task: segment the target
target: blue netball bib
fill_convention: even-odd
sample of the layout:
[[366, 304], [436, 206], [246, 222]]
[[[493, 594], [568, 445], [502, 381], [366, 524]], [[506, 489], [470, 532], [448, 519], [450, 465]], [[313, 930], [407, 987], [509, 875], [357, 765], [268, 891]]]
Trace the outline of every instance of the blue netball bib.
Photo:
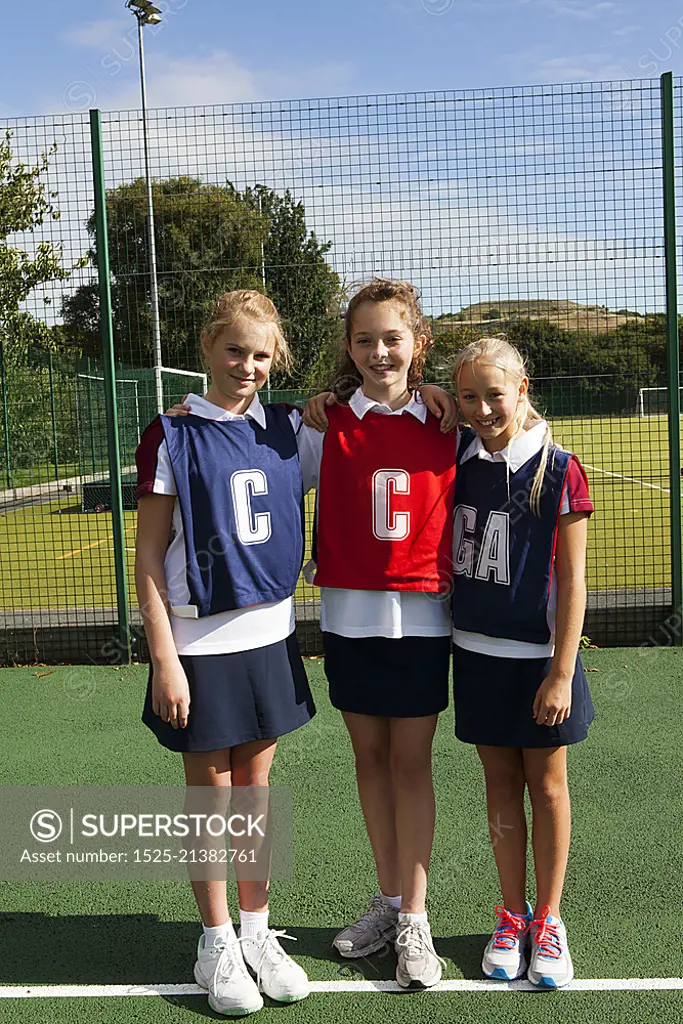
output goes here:
[[547, 614], [561, 501], [571, 454], [551, 445], [541, 491], [539, 516], [532, 512], [530, 505], [531, 488], [542, 455], [539, 451], [514, 473], [509, 473], [509, 495], [507, 467], [504, 462], [493, 462], [474, 456], [462, 462], [462, 457], [475, 433], [467, 431], [460, 447], [456, 477], [456, 504], [454, 538], [453, 618], [455, 629], [536, 644], [549, 644], [551, 637]]
[[160, 416], [172, 467], [183, 524], [186, 550], [186, 580], [191, 602], [200, 617], [290, 597], [294, 592], [303, 560], [304, 524], [303, 489], [295, 433], [284, 406], [265, 404], [266, 429], [252, 419], [216, 421], [192, 415], [185, 417]]

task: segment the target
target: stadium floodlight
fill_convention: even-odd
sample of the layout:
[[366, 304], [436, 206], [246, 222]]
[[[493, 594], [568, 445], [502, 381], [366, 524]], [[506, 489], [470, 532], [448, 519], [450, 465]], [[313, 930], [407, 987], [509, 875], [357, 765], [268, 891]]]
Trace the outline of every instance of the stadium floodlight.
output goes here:
[[157, 24], [161, 22], [161, 10], [152, 3], [151, 0], [128, 0], [126, 6], [134, 12], [138, 18], [145, 24]]
[[162, 413], [164, 409], [161, 369], [162, 365], [161, 342], [156, 256], [153, 202], [149, 155], [145, 71], [143, 39], [143, 24], [159, 24], [161, 11], [149, 0], [127, 0], [126, 7], [136, 16], [138, 27], [139, 58], [142, 110], [143, 140], [148, 220], [148, 248], [150, 279], [150, 292], [152, 323], [152, 334], [157, 412]]

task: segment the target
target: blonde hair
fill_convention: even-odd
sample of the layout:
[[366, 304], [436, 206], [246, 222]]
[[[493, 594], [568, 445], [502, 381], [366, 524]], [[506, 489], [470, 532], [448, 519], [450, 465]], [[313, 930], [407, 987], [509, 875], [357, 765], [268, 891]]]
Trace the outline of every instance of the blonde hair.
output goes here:
[[[480, 361], [499, 368], [518, 385], [528, 374], [525, 361], [518, 349], [508, 341], [505, 335], [482, 337], [471, 343], [458, 353], [453, 364], [452, 379], [458, 391], [461, 372], [464, 366]], [[548, 462], [549, 447], [553, 442], [550, 426], [546, 424], [546, 432], [540, 461], [534, 477], [530, 494], [530, 506], [533, 513], [540, 516], [540, 499], [543, 488], [543, 482]], [[516, 438], [545, 418], [536, 410], [529, 399], [528, 390], [518, 404], [518, 408], [514, 418], [514, 430], [509, 443], [511, 448]], [[507, 467], [508, 497], [509, 495], [509, 463]]]
[[224, 293], [215, 302], [201, 333], [202, 338], [207, 338], [211, 346], [224, 328], [233, 326], [242, 318], [271, 328], [275, 341], [272, 367], [291, 373], [293, 368], [293, 361], [290, 349], [283, 331], [279, 315], [275, 306], [268, 297], [257, 291], [244, 289]]
[[[367, 302], [377, 303], [393, 301], [401, 305], [405, 314], [404, 318], [415, 338], [424, 336], [427, 340], [414, 355], [408, 371], [407, 386], [411, 389], [417, 388], [422, 382], [424, 367], [428, 352], [434, 344], [430, 325], [421, 311], [419, 290], [408, 282], [382, 278], [375, 278], [367, 284], [359, 287], [350, 300], [344, 316], [345, 336], [347, 344], [351, 344], [354, 314], [361, 304]], [[341, 392], [348, 392], [349, 385], [353, 385], [353, 391], [362, 383], [362, 377], [346, 348], [331, 387], [339, 397], [348, 397]]]

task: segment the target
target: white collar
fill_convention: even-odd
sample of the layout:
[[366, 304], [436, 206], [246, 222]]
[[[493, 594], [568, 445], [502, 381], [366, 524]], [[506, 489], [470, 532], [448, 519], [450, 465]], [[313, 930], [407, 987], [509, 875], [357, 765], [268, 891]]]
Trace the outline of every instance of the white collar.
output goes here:
[[254, 394], [252, 401], [244, 414], [236, 414], [222, 408], [206, 400], [206, 398], [195, 394], [188, 394], [185, 404], [190, 404], [192, 414], [205, 418], [218, 421], [253, 419], [265, 430], [266, 422], [265, 412], [258, 395]]
[[461, 464], [467, 461], [476, 455], [481, 459], [492, 462], [507, 462], [510, 472], [515, 473], [531, 458], [541, 450], [545, 441], [547, 425], [546, 421], [542, 420], [532, 428], [515, 438], [502, 450], [492, 453], [487, 451], [479, 435], [475, 433], [475, 436], [461, 457]]
[[423, 423], [427, 420], [427, 409], [418, 391], [413, 393], [409, 401], [399, 409], [393, 410], [384, 404], [365, 396], [361, 386], [354, 393], [348, 404], [361, 421], [368, 411], [391, 415], [399, 415], [405, 413], [410, 413]]

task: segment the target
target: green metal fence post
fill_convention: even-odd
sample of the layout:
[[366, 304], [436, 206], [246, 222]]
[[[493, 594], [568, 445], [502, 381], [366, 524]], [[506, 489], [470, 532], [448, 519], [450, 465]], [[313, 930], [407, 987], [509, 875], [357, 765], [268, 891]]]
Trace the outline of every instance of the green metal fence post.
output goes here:
[[8, 489], [11, 487], [11, 456], [9, 432], [8, 409], [6, 369], [4, 355], [4, 346], [2, 338], [0, 336], [0, 381], [2, 388], [2, 408], [5, 452], [6, 466], [6, 477]]
[[[680, 433], [680, 369], [677, 292], [674, 118], [673, 74], [669, 72], [661, 75], [662, 139], [666, 289], [668, 412], [671, 530], [672, 603], [674, 614], [683, 615], [683, 577]], [[683, 645], [683, 631], [679, 629], [674, 632], [674, 644]]]
[[48, 350], [48, 360], [50, 391], [52, 428], [55, 474], [55, 480], [59, 481], [59, 464], [58, 439], [56, 421], [56, 412], [54, 386], [53, 371], [53, 360], [52, 351]]
[[122, 494], [121, 464], [120, 460], [113, 337], [111, 291], [106, 210], [106, 202], [101, 129], [101, 112], [94, 108], [90, 113], [90, 120], [96, 228], [96, 238], [100, 307], [100, 333], [104, 365], [104, 385], [108, 443], [108, 454], [110, 478], [119, 641], [121, 657], [126, 661], [130, 661], [130, 637]]

